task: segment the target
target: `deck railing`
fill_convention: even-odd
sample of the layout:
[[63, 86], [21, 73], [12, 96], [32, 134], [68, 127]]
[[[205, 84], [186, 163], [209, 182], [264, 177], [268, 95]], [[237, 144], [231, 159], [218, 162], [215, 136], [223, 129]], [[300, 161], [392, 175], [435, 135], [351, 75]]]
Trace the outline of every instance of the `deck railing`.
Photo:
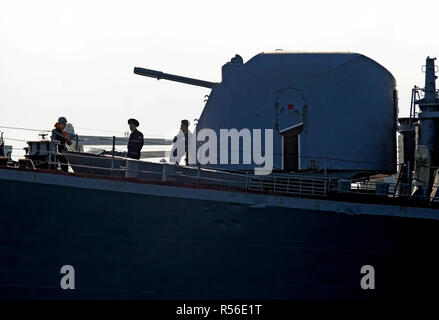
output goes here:
[[248, 177], [247, 189], [251, 191], [271, 192], [298, 195], [325, 196], [328, 194], [328, 185], [329, 179], [323, 178], [296, 176], [283, 176], [275, 175], [259, 176], [253, 175]]
[[[308, 196], [327, 197], [331, 194], [346, 194], [362, 196], [366, 195], [380, 197], [381, 199], [390, 198], [430, 199], [430, 202], [439, 202], [438, 197], [430, 198], [430, 193], [425, 189], [421, 192], [414, 194], [413, 190], [424, 187], [418, 183], [408, 184], [383, 182], [370, 180], [359, 181], [301, 174], [285, 174], [273, 173], [269, 175], [256, 175], [251, 172], [234, 172], [204, 168], [193, 166], [183, 166], [167, 163], [152, 163], [143, 161], [117, 157], [118, 162], [123, 161], [121, 167], [114, 167], [114, 158], [108, 155], [104, 156], [77, 153], [75, 157], [95, 158], [101, 160], [106, 159], [105, 165], [100, 165], [70, 164], [76, 173], [85, 170], [93, 170], [93, 174], [116, 176], [120, 177], [179, 182], [194, 184], [237, 188], [245, 191], [295, 195], [300, 196]], [[49, 164], [56, 164], [52, 160]], [[437, 189], [438, 185], [432, 185]]]

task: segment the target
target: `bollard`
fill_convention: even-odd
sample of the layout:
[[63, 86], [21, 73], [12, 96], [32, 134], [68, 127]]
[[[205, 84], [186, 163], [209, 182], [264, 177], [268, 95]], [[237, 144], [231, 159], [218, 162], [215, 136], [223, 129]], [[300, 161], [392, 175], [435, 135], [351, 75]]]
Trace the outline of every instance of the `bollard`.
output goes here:
[[172, 164], [165, 163], [164, 162], [163, 167], [162, 181], [175, 181], [175, 177], [177, 169], [177, 166]]
[[135, 160], [127, 160], [127, 162], [125, 174], [125, 178], [138, 178], [139, 174], [139, 161]]

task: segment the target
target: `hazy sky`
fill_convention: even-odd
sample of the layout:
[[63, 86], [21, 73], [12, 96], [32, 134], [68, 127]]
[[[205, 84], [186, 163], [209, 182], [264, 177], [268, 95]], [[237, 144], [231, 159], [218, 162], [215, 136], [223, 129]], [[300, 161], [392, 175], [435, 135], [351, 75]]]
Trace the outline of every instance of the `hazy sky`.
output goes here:
[[[439, 1], [290, 1], [77, 1], [0, 1], [0, 125], [47, 129], [51, 129], [59, 115], [66, 116], [80, 134], [121, 134], [127, 130], [126, 119], [136, 117], [141, 123], [140, 130], [147, 136], [173, 136], [178, 129], [180, 118], [197, 119], [204, 107], [203, 98], [209, 89], [133, 75], [133, 66], [139, 66], [215, 82], [221, 80], [221, 66], [237, 53], [247, 61], [259, 52], [280, 49], [296, 51], [346, 51], [362, 53], [386, 67], [396, 78], [400, 97], [399, 106], [401, 115], [408, 115], [411, 87], [416, 84], [423, 87], [424, 75], [421, 70], [427, 56], [439, 56]], [[36, 138], [36, 133], [1, 129], [7, 137]], [[96, 129], [91, 131], [81, 128]]]

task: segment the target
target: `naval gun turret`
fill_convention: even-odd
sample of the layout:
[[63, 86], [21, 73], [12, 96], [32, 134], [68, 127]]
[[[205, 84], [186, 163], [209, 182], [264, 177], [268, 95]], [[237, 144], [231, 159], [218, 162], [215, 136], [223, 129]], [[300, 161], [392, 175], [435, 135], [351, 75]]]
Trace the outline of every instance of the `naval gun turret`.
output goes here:
[[[263, 143], [262, 150], [265, 156], [272, 157], [273, 171], [293, 173], [331, 174], [344, 177], [367, 176], [380, 173], [396, 173], [396, 136], [398, 112], [396, 82], [391, 73], [372, 59], [357, 53], [324, 52], [304, 53], [282, 51], [276, 52], [260, 53], [244, 63], [238, 54], [222, 67], [222, 81], [218, 83], [178, 76], [148, 69], [135, 68], [134, 73], [145, 76], [176, 81], [212, 89], [210, 93], [196, 127], [197, 134], [204, 129], [213, 130], [219, 138], [223, 130], [250, 130], [254, 137], [255, 130], [273, 130], [272, 148], [267, 149]], [[252, 171], [258, 166], [253, 156], [250, 164], [243, 159], [251, 152], [244, 150], [244, 138], [241, 134], [238, 151], [232, 149], [233, 142], [228, 144], [229, 153], [239, 153], [239, 161], [224, 163], [221, 158], [222, 146], [218, 147], [215, 164], [208, 166], [219, 169]], [[265, 141], [266, 134], [260, 140]]]

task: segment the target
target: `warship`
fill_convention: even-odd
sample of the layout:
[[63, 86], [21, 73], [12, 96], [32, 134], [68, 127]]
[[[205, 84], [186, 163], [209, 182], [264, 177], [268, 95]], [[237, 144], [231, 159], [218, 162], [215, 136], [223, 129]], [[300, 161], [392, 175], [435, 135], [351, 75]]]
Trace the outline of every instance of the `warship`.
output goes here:
[[[221, 82], [212, 82], [136, 67], [134, 74], [179, 82], [211, 89], [194, 133], [208, 129], [220, 135], [222, 130], [272, 130], [272, 149], [262, 144], [264, 156], [273, 158], [270, 174], [256, 174], [259, 164], [245, 162], [244, 136], [227, 147], [227, 153], [238, 152], [237, 162], [223, 163], [219, 151], [209, 155], [216, 161], [188, 165], [127, 159], [123, 153], [116, 153], [114, 146], [126, 143], [126, 137], [101, 137], [100, 143], [113, 146], [110, 152], [92, 153], [77, 148], [60, 154], [53, 140], [30, 141], [25, 158], [15, 163], [9, 159], [0, 162], [0, 299], [7, 299], [361, 299], [412, 299], [429, 297], [439, 284], [436, 259], [439, 218], [437, 187], [439, 183], [439, 101], [433, 57], [425, 60], [425, 87], [412, 89], [410, 116], [398, 118], [398, 97], [395, 80], [390, 72], [374, 60], [358, 53], [301, 53], [278, 51], [258, 54], [245, 63], [238, 54], [223, 66]], [[69, 173], [59, 170], [56, 159], [64, 155], [70, 164]], [[170, 146], [173, 140], [145, 138], [145, 144]], [[95, 139], [76, 135], [76, 144]]]

